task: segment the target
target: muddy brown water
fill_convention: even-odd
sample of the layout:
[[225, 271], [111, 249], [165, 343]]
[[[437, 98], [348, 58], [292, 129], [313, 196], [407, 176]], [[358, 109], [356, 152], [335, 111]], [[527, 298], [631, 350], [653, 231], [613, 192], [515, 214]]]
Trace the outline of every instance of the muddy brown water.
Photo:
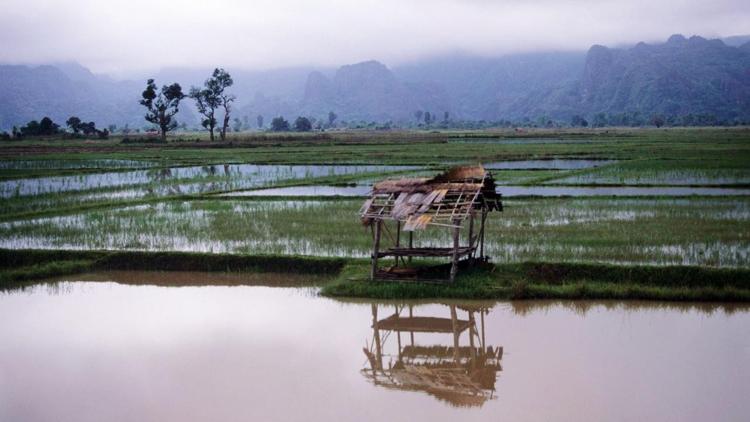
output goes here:
[[654, 302], [516, 302], [436, 301], [400, 302], [341, 301], [317, 297], [316, 279], [303, 276], [182, 273], [112, 272], [69, 277], [0, 295], [0, 421], [76, 421], [253, 420], [257, 421], [324, 420], [390, 421], [521, 420], [657, 420], [664, 421], [745, 420], [750, 409], [750, 312], [747, 306], [720, 304], [673, 304]]

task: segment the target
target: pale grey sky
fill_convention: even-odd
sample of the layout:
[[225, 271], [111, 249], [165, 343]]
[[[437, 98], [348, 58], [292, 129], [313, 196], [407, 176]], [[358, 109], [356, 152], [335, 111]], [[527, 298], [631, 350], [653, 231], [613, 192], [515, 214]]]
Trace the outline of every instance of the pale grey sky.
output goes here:
[[205, 1], [127, 0], [3, 0], [0, 12], [0, 62], [25, 63], [76, 61], [97, 72], [121, 75], [172, 66], [202, 67], [269, 68], [302, 65], [333, 66], [375, 58], [391, 65], [456, 51], [491, 56], [520, 51], [587, 49], [593, 43], [609, 45], [642, 41], [663, 41], [673, 33], [716, 37], [750, 33], [750, 0], [597, 0], [508, 0], [211, 0]]

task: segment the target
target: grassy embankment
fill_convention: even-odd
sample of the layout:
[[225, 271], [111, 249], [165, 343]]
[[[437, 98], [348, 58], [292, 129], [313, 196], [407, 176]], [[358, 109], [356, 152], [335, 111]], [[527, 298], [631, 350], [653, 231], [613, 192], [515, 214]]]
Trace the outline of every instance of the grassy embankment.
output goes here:
[[363, 278], [369, 264], [362, 260], [326, 258], [281, 257], [163, 252], [144, 253], [138, 252], [0, 250], [0, 290], [16, 289], [31, 285], [41, 278], [101, 270], [126, 269], [130, 270], [256, 272], [327, 275], [331, 280], [322, 287], [322, 295], [337, 297], [358, 297], [378, 299], [436, 299], [440, 298], [471, 299], [642, 299], [650, 300], [750, 302], [750, 269], [714, 269], [702, 267], [660, 267], [646, 266], [628, 267], [608, 265], [564, 263], [530, 263], [487, 265], [462, 272], [454, 284], [439, 284], [372, 282]]

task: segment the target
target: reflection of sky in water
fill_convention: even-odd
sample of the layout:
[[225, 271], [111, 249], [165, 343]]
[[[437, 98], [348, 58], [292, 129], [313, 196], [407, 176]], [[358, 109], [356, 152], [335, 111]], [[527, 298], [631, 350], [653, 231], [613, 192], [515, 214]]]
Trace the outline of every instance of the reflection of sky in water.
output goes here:
[[[535, 186], [515, 186], [501, 185], [496, 190], [505, 197], [532, 196], [548, 197], [571, 196], [575, 197], [594, 196], [687, 196], [696, 195], [715, 196], [750, 195], [750, 189], [732, 188], [684, 187], [579, 187]], [[263, 189], [233, 192], [223, 195], [226, 196], [365, 196], [369, 194], [372, 186], [362, 185], [350, 187], [343, 187], [317, 185], [313, 186], [305, 186]]]
[[[249, 188], [277, 181], [318, 177], [349, 175], [360, 173], [415, 169], [411, 166], [343, 165], [264, 165], [242, 164], [240, 165], [221, 165], [163, 168], [157, 169], [62, 176], [8, 180], [0, 182], [0, 196], [9, 197], [17, 194], [23, 196], [50, 193], [137, 185], [155, 183], [157, 192], [164, 191], [182, 193], [194, 193], [207, 191], [205, 186], [176, 185], [174, 181], [205, 178], [225, 189]], [[169, 183], [173, 186], [161, 186]]]
[[545, 169], [559, 170], [580, 169], [597, 167], [617, 162], [614, 160], [596, 160], [574, 159], [553, 159], [549, 160], [531, 160], [505, 161], [485, 163], [484, 167], [488, 169]]
[[[55, 287], [39, 286], [20, 293], [0, 294], [0, 373], [0, 420], [250, 420], [465, 421], [508, 420], [608, 420], [612, 414], [623, 420], [742, 420], [750, 409], [746, 396], [750, 341], [746, 333], [750, 315], [745, 308], [728, 313], [719, 308], [652, 303], [528, 302], [493, 304], [485, 317], [486, 345], [503, 346], [502, 371], [497, 373], [494, 398], [477, 407], [456, 407], [425, 392], [389, 389], [371, 384], [360, 372], [369, 365], [363, 351], [372, 339], [372, 308], [370, 302], [346, 303], [316, 297], [307, 289], [260, 287], [190, 287], [174, 288], [103, 283], [65, 283]], [[415, 333], [415, 344], [452, 347], [452, 333]], [[415, 315], [449, 318], [447, 305], [415, 303]], [[390, 333], [386, 352], [393, 352], [397, 334]], [[384, 318], [392, 305], [380, 305], [379, 312]], [[410, 342], [409, 334], [401, 334], [404, 345]], [[476, 304], [455, 302], [460, 308]], [[465, 331], [459, 344], [468, 343]]]

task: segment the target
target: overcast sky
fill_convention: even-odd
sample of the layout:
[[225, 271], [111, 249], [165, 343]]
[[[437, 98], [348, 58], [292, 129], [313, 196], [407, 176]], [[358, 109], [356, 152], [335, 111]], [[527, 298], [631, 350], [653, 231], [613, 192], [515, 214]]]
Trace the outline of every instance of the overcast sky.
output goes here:
[[750, 33], [750, 1], [746, 0], [556, 0], [333, 0], [205, 0], [201, 1], [131, 0], [2, 0], [0, 15], [0, 63], [35, 63], [77, 61], [97, 72], [123, 76], [168, 66], [247, 68], [272, 68], [301, 65], [332, 66], [372, 59], [392, 65], [457, 51], [492, 56], [522, 51], [587, 49], [591, 44], [615, 45], [625, 43], [663, 40], [673, 33], [716, 37]]

